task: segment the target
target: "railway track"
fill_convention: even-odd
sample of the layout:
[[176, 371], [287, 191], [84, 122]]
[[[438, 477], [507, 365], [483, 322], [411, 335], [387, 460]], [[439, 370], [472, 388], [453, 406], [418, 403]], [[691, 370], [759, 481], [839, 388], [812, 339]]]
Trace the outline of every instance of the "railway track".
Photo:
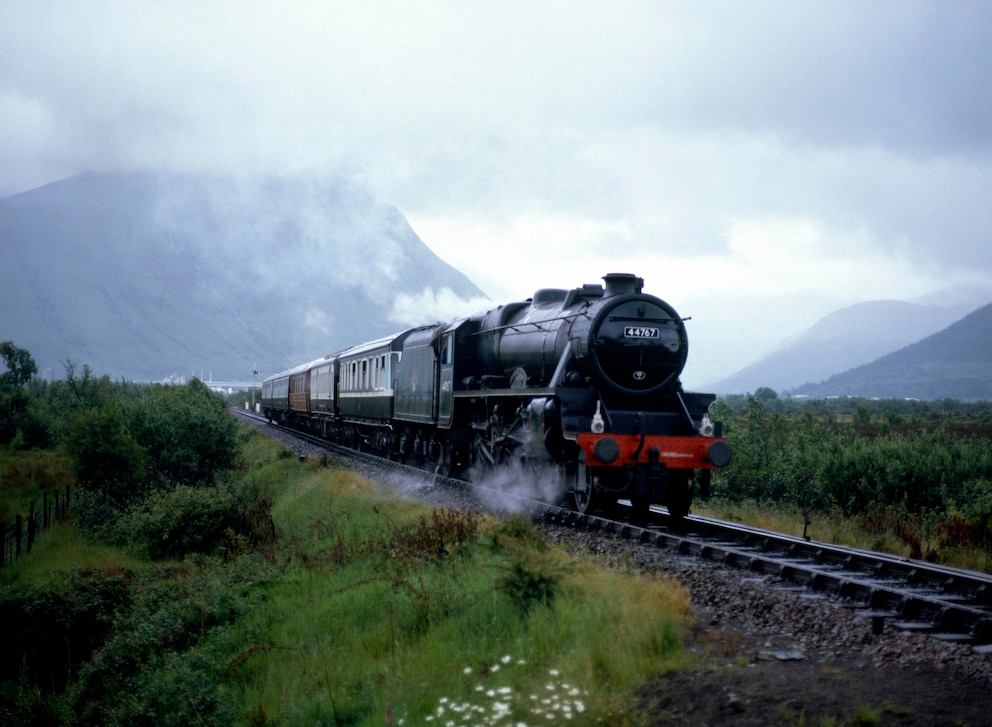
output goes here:
[[[888, 627], [904, 632], [925, 633], [939, 640], [969, 644], [976, 653], [992, 655], [992, 575], [948, 567], [900, 557], [809, 540], [721, 520], [690, 515], [674, 527], [664, 510], [653, 508], [646, 523], [634, 523], [624, 517], [624, 511], [599, 514], [583, 514], [561, 504], [552, 505], [522, 496], [513, 496], [519, 507], [558, 525], [601, 531], [630, 541], [667, 550], [683, 556], [718, 562], [729, 568], [742, 569], [759, 578], [773, 577], [778, 589], [794, 591], [798, 597], [833, 600], [864, 618], [875, 634]], [[436, 486], [465, 489], [466, 483], [363, 452], [358, 452], [296, 431], [278, 428], [288, 434], [349, 459], [386, 471], [398, 472]], [[264, 418], [239, 410], [238, 415], [266, 423]], [[472, 486], [477, 491], [497, 493], [483, 484]], [[512, 497], [500, 491], [499, 498]]]
[[937, 639], [971, 644], [978, 653], [992, 654], [992, 576], [874, 552], [817, 542], [709, 518], [688, 516], [678, 530], [652, 525], [641, 526], [608, 518], [584, 516], [564, 508], [550, 507], [545, 516], [572, 526], [599, 528], [629, 539], [749, 571], [760, 577], [773, 576], [780, 587], [808, 597], [832, 599], [870, 621], [873, 632], [880, 633], [887, 625], [900, 631], [926, 633]]

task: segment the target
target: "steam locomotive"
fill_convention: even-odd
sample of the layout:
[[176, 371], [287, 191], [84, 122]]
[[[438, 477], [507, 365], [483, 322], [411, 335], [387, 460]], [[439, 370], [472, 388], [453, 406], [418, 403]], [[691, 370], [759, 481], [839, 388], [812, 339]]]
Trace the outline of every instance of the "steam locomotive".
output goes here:
[[515, 465], [553, 473], [559, 493], [572, 498], [577, 509], [587, 513], [628, 499], [636, 516], [643, 516], [651, 504], [664, 504], [673, 516], [682, 517], [689, 512], [697, 472], [705, 490], [712, 470], [730, 462], [731, 448], [707, 413], [716, 395], [684, 392], [679, 377], [686, 362], [688, 342], [683, 319], [665, 301], [642, 292], [643, 278], [614, 272], [603, 277], [605, 285], [587, 284], [571, 290], [543, 289], [526, 301], [506, 304], [475, 316], [411, 329], [334, 353], [263, 380], [261, 408], [270, 421], [307, 431], [351, 447], [368, 449], [455, 476], [477, 480]]

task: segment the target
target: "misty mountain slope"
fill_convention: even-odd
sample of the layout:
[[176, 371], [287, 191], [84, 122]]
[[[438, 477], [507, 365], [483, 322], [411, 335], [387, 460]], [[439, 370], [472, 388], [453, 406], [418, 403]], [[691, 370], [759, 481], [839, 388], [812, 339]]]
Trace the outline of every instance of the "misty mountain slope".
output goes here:
[[764, 386], [780, 391], [823, 380], [838, 373], [872, 361], [917, 341], [948, 326], [974, 308], [966, 304], [947, 307], [889, 300], [860, 303], [835, 311], [820, 320], [805, 333], [767, 356], [709, 387], [721, 393], [748, 393]]
[[975, 311], [947, 328], [920, 341], [865, 365], [832, 377], [818, 384], [799, 387], [795, 393], [819, 396], [841, 395], [930, 399], [949, 398], [968, 400], [992, 400], [992, 303]]
[[61, 362], [89, 363], [97, 372], [137, 379], [156, 379], [173, 374], [212, 374], [215, 379], [247, 379], [253, 364], [268, 373], [416, 323], [408, 301], [444, 294], [463, 299], [485, 298], [471, 282], [432, 253], [395, 208], [377, 202], [362, 189], [342, 181], [138, 174], [85, 174], [0, 200], [0, 242], [4, 264], [0, 270], [0, 337], [30, 351], [40, 368], [52, 367], [61, 375]]

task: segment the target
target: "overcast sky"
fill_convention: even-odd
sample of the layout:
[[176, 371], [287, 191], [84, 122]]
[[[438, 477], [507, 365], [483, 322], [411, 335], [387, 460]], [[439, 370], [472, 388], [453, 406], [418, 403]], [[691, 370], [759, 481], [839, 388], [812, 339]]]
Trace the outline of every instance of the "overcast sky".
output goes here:
[[151, 169], [344, 174], [364, 182], [378, 198], [399, 208], [425, 243], [496, 298], [528, 296], [538, 287], [573, 287], [615, 271], [636, 273], [685, 316], [692, 316], [687, 384], [730, 374], [838, 307], [881, 298], [909, 300], [950, 288], [992, 285], [992, 1], [682, 2], [513, 2], [166, 1], [76, 2], [0, 0], [0, 198], [87, 170]]

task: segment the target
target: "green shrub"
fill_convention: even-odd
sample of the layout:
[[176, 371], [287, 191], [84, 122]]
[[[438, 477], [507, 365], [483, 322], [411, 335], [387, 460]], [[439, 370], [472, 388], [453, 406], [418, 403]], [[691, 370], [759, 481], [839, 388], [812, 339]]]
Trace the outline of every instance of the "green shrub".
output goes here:
[[431, 512], [429, 523], [426, 516], [421, 515], [417, 523], [397, 528], [389, 545], [389, 551], [391, 556], [401, 560], [422, 559], [443, 560], [458, 554], [475, 538], [479, 525], [478, 517], [471, 511], [457, 511], [442, 508]]
[[539, 605], [550, 606], [554, 600], [559, 590], [564, 573], [559, 564], [546, 557], [540, 557], [532, 551], [513, 553], [510, 563], [506, 568], [504, 574], [497, 579], [496, 585], [499, 590], [508, 597], [515, 607], [521, 612], [528, 613]]
[[239, 439], [239, 428], [236, 420], [227, 413], [224, 400], [197, 379], [184, 386], [156, 386], [146, 389], [136, 409], [132, 424], [136, 438], [149, 453], [153, 469], [166, 479], [187, 484], [211, 481], [215, 472], [233, 465]]
[[551, 549], [545, 540], [537, 534], [530, 520], [522, 517], [511, 517], [494, 532], [493, 541], [495, 547], [509, 556], [509, 561], [502, 569], [502, 573], [495, 581], [496, 588], [505, 595], [519, 612], [527, 614], [539, 605], [550, 606], [558, 595], [564, 580], [571, 571], [571, 565], [563, 559], [559, 552]]
[[103, 644], [114, 623], [115, 614], [129, 606], [131, 576], [124, 572], [73, 569], [66, 572], [55, 572], [44, 580], [6, 588], [0, 592], [0, 618], [4, 631], [4, 648], [0, 652], [0, 680], [21, 682], [46, 692], [61, 690], [83, 662]]
[[72, 459], [72, 470], [78, 484], [83, 488], [101, 491], [115, 502], [122, 505], [139, 496], [144, 488], [143, 482], [148, 464], [145, 448], [136, 440], [130, 428], [127, 409], [121, 402], [109, 402], [99, 406], [79, 410], [72, 415], [64, 444], [65, 450]]
[[158, 559], [183, 556], [190, 553], [210, 553], [220, 546], [226, 531], [237, 523], [239, 503], [227, 488], [199, 488], [180, 485], [171, 490], [160, 490], [153, 493], [140, 505], [133, 508], [124, 515], [117, 526], [119, 540], [149, 558]]
[[161, 565], [133, 584], [131, 606], [117, 615], [114, 629], [91, 660], [83, 666], [69, 693], [69, 703], [78, 725], [176, 725], [195, 724], [224, 725], [234, 723], [229, 700], [220, 685], [227, 666], [225, 628], [242, 620], [253, 607], [252, 588], [271, 577], [268, 567], [255, 558], [246, 557], [224, 567], [215, 559], [187, 560], [180, 564]]

